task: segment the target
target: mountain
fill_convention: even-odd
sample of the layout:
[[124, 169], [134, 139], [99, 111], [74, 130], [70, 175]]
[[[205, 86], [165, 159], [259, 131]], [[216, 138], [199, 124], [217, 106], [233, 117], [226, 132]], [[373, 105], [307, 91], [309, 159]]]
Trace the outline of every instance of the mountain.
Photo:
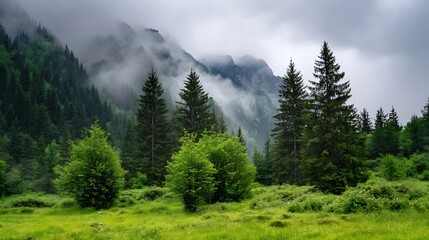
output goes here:
[[89, 70], [89, 74], [95, 85], [117, 105], [126, 110], [135, 111], [137, 107], [136, 99], [141, 92], [142, 85], [151, 69], [155, 70], [166, 91], [166, 98], [171, 109], [175, 108], [175, 103], [178, 99], [178, 94], [189, 71], [194, 68], [199, 75], [205, 89], [214, 100], [220, 111], [225, 117], [230, 130], [237, 130], [241, 126], [251, 148], [255, 146], [262, 146], [273, 124], [271, 119], [276, 110], [276, 104], [277, 86], [280, 82], [280, 78], [275, 76], [265, 61], [249, 56], [238, 58], [235, 63], [231, 56], [213, 56], [205, 58], [199, 61], [176, 44], [166, 39], [156, 29], [145, 29], [138, 32], [126, 23], [120, 23], [111, 30], [109, 34], [97, 36], [88, 43], [86, 54], [81, 57], [85, 65]]
[[95, 87], [89, 81], [87, 72], [72, 51], [67, 47], [62, 47], [48, 30], [39, 25], [29, 28], [28, 32], [21, 32], [12, 38], [0, 21], [0, 160], [6, 161], [8, 179], [15, 182], [11, 183], [11, 192], [1, 194], [11, 194], [18, 193], [24, 190], [55, 192], [52, 180], [55, 176], [52, 169], [56, 165], [67, 161], [72, 140], [82, 137], [82, 131], [98, 120], [101, 125], [112, 133], [111, 140], [115, 142], [119, 139], [119, 135], [122, 128], [112, 111], [109, 103], [102, 98]]

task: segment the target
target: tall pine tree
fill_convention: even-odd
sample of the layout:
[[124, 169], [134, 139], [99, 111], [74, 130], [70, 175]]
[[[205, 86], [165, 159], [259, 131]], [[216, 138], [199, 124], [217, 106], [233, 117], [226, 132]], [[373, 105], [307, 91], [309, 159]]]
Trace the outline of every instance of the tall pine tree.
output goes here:
[[142, 162], [141, 166], [138, 166], [138, 170], [147, 175], [149, 185], [160, 185], [163, 183], [166, 172], [166, 165], [171, 156], [170, 147], [168, 143], [168, 133], [169, 129], [167, 104], [165, 100], [162, 96], [164, 92], [161, 84], [158, 80], [156, 73], [152, 70], [144, 84], [143, 88], [143, 92], [138, 101], [139, 106], [137, 116], [137, 128], [138, 154]]
[[291, 60], [279, 90], [279, 105], [278, 114], [274, 116], [275, 120], [275, 127], [272, 134], [274, 141], [273, 147], [274, 151], [275, 178], [277, 183], [281, 184], [284, 183], [297, 184], [301, 182], [301, 178], [300, 167], [302, 139], [305, 125], [304, 118], [308, 100], [300, 71], [296, 70], [295, 66], [292, 60]]
[[311, 101], [311, 108], [307, 124], [305, 135], [307, 142], [305, 152], [307, 176], [311, 184], [315, 184], [320, 190], [337, 194], [344, 192], [347, 186], [354, 186], [366, 179], [366, 173], [360, 158], [364, 148], [364, 142], [358, 133], [356, 115], [357, 115], [353, 106], [346, 103], [351, 98], [351, 91], [349, 81], [344, 82], [340, 82], [344, 77], [346, 73], [340, 71], [340, 67], [329, 47], [327, 42], [324, 41], [320, 54], [315, 62], [314, 73], [314, 77], [319, 81], [310, 81]]
[[358, 122], [359, 130], [363, 133], [367, 134], [371, 133], [373, 129], [372, 128], [372, 124], [371, 120], [369, 116], [369, 113], [365, 107], [359, 115], [358, 118], [359, 121]]
[[196, 70], [191, 70], [185, 81], [184, 87], [179, 93], [180, 99], [181, 97], [181, 102], [177, 102], [178, 106], [178, 117], [184, 129], [189, 133], [195, 133], [199, 135], [205, 130], [211, 129], [212, 117], [211, 106], [210, 108], [208, 93], [205, 92], [201, 83], [199, 79], [199, 75], [194, 71]]

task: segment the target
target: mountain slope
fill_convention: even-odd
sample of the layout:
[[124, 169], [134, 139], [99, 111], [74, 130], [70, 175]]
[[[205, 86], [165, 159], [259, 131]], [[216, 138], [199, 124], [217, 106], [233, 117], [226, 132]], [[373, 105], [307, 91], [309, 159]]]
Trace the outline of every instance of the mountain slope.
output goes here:
[[184, 79], [191, 69], [195, 69], [199, 75], [205, 89], [214, 100], [227, 120], [230, 130], [235, 130], [241, 126], [249, 142], [249, 146], [262, 145], [272, 125], [272, 117], [275, 113], [276, 109], [275, 105], [279, 78], [274, 76], [271, 70], [264, 61], [248, 56], [239, 58], [236, 64], [230, 56], [228, 61], [216, 60], [217, 56], [200, 62], [195, 59], [178, 45], [164, 38], [157, 30], [148, 29], [138, 32], [124, 22], [114, 27], [109, 34], [96, 37], [88, 45], [86, 53], [82, 58], [95, 85], [111, 98], [115, 104], [127, 110], [136, 111], [136, 100], [141, 91], [141, 87], [149, 72], [154, 69], [157, 73], [166, 91], [166, 98], [171, 109], [175, 109], [175, 101], [178, 101], [178, 93], [183, 84]]

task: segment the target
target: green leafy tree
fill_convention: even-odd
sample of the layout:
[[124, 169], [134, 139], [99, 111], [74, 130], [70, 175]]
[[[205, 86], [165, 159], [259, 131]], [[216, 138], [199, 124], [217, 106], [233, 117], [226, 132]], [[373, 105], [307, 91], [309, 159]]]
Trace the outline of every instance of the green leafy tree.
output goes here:
[[191, 133], [196, 133], [198, 137], [201, 135], [204, 130], [210, 130], [212, 126], [211, 127], [212, 120], [211, 115], [212, 117], [211, 107], [209, 103], [209, 99], [208, 95], [204, 90], [202, 85], [199, 79], [199, 75], [193, 70], [191, 70], [185, 81], [184, 88], [180, 90], [179, 95], [181, 99], [181, 102], [177, 102], [178, 106], [178, 118], [186, 132]]
[[344, 77], [345, 73], [340, 71], [340, 67], [329, 47], [327, 42], [324, 41], [320, 54], [315, 62], [314, 73], [314, 77], [319, 81], [310, 81], [311, 87], [309, 85], [311, 105], [310, 112], [305, 133], [305, 137], [307, 144], [304, 150], [305, 154], [307, 176], [311, 184], [315, 184], [320, 190], [337, 194], [341, 193], [345, 190], [347, 186], [355, 186], [360, 182], [366, 180], [367, 177], [363, 163], [360, 158], [364, 149], [364, 141], [358, 132], [357, 125], [357, 115], [353, 106], [346, 103], [351, 97], [351, 91], [349, 81], [344, 82], [340, 82]]
[[202, 149], [195, 144], [195, 136], [187, 135], [181, 138], [182, 145], [178, 153], [173, 154], [172, 160], [168, 163], [167, 168], [168, 175], [166, 177], [166, 186], [170, 188], [173, 191], [181, 195], [186, 210], [193, 212], [197, 211], [198, 206], [205, 202], [206, 199], [210, 199], [215, 189], [215, 184], [214, 175], [216, 172], [213, 165], [208, 158], [208, 154]]
[[251, 184], [255, 179], [256, 170], [254, 166], [250, 161], [245, 148], [237, 138], [228, 134], [210, 133], [202, 134], [202, 138], [197, 143], [198, 147], [208, 154], [208, 158], [216, 170], [215, 179], [215, 191], [213, 197], [208, 201], [213, 202], [220, 202], [239, 201], [250, 196]]
[[145, 82], [143, 89], [143, 93], [138, 100], [139, 104], [139, 107], [137, 115], [137, 130], [138, 154], [142, 162], [142, 166], [132, 166], [137, 168], [142, 173], [147, 176], [149, 185], [161, 185], [165, 179], [167, 161], [171, 156], [171, 147], [168, 141], [168, 133], [169, 129], [168, 116], [168, 111], [166, 101], [163, 97], [164, 91], [154, 71], [152, 71]]
[[272, 147], [271, 140], [269, 136], [270, 135], [267, 135], [266, 140], [264, 144], [263, 154], [266, 167], [267, 171], [267, 175], [265, 177], [266, 185], [271, 185], [278, 181], [274, 178], [276, 177], [273, 172], [275, 167], [274, 163]]
[[71, 160], [64, 167], [59, 166], [54, 170], [59, 176], [54, 182], [59, 192], [68, 194], [75, 198], [78, 204], [82, 207], [93, 207], [97, 209], [108, 208], [112, 206], [117, 198], [124, 182], [124, 171], [121, 167], [120, 163], [119, 154], [111, 145], [107, 140], [108, 136], [101, 128], [98, 124], [94, 124], [87, 131], [88, 136], [75, 143], [72, 148], [71, 155]]
[[301, 73], [296, 69], [292, 60], [291, 60], [279, 90], [279, 105], [278, 114], [274, 116], [275, 120], [275, 126], [272, 132], [272, 135], [274, 139], [273, 150], [274, 148], [274, 165], [276, 182], [280, 184], [284, 183], [297, 184], [303, 181], [301, 179], [300, 167], [302, 139], [305, 125], [304, 118], [307, 105], [307, 95]]

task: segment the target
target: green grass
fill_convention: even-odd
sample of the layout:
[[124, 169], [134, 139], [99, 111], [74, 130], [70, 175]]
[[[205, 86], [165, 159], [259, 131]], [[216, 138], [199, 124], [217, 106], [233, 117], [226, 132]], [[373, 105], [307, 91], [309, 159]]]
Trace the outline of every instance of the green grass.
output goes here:
[[[80, 209], [69, 199], [64, 199], [54, 195], [31, 194], [24, 196], [14, 196], [0, 200], [0, 239], [163, 239], [366, 239], [429, 239], [429, 220], [427, 207], [413, 207], [412, 201], [427, 201], [427, 182], [389, 182], [377, 181], [364, 184], [348, 191], [342, 196], [324, 195], [315, 191], [310, 187], [276, 186], [255, 188], [253, 198], [237, 203], [220, 203], [202, 206], [196, 214], [184, 212], [182, 203], [178, 197], [162, 189], [133, 190], [124, 192], [117, 207], [106, 210]], [[381, 207], [376, 210], [358, 207], [356, 213], [344, 214], [343, 210], [331, 211], [335, 207], [341, 208], [341, 201], [353, 197], [359, 190], [364, 197], [371, 197]], [[50, 207], [12, 207], [18, 202], [33, 203], [27, 199], [34, 199], [49, 203]], [[408, 207], [395, 210], [388, 208], [389, 203], [403, 198], [408, 198]], [[295, 205], [300, 211], [291, 212], [290, 208]], [[374, 191], [378, 198], [373, 197]]]

